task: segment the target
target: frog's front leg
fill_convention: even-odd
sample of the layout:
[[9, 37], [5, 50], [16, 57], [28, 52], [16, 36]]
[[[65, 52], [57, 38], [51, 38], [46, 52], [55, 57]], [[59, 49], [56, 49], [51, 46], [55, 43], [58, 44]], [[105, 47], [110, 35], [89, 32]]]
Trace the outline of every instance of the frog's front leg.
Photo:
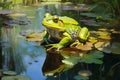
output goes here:
[[64, 36], [60, 41], [59, 43], [51, 44], [47, 45], [51, 47], [46, 50], [52, 50], [50, 49], [56, 48], [58, 52], [61, 48], [62, 48], [67, 46], [71, 41], [72, 40], [71, 36], [67, 33], [66, 32], [63, 34]]
[[49, 33], [46, 31], [44, 31], [43, 39], [42, 40], [41, 44], [50, 44], [48, 43], [52, 42], [49, 38]]
[[90, 34], [88, 30], [88, 28], [85, 27], [81, 28], [81, 29], [79, 33], [79, 37], [81, 42], [85, 42], [88, 38]]
[[77, 40], [71, 44], [70, 47], [76, 47], [78, 45], [83, 44], [78, 40]]

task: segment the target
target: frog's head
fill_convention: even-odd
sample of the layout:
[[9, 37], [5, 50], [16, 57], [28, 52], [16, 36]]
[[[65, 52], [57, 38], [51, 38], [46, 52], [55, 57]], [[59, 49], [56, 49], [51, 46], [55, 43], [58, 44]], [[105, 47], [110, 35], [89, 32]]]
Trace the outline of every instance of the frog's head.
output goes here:
[[62, 31], [64, 30], [64, 26], [63, 23], [59, 18], [59, 16], [54, 15], [53, 17], [50, 13], [46, 13], [42, 22], [42, 25], [49, 29], [52, 29]]

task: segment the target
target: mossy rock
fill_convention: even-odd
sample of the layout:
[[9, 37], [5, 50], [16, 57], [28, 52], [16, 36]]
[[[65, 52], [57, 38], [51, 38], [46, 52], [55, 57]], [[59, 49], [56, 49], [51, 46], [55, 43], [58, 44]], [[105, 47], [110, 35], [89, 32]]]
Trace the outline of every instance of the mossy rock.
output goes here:
[[30, 80], [30, 78], [26, 76], [6, 76], [1, 79], [2, 80]]

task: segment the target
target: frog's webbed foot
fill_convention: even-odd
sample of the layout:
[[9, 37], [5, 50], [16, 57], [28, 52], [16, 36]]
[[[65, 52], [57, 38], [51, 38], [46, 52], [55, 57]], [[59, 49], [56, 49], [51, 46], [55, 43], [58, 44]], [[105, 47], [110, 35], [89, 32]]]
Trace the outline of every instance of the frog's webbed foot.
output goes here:
[[58, 49], [55, 51], [59, 51], [62, 47], [63, 49], [63, 45], [59, 44], [50, 44], [45, 46], [48, 47], [47, 50], [48, 51], [54, 49]]
[[80, 44], [83, 44], [78, 40], [77, 40], [71, 44], [70, 47], [75, 47]]

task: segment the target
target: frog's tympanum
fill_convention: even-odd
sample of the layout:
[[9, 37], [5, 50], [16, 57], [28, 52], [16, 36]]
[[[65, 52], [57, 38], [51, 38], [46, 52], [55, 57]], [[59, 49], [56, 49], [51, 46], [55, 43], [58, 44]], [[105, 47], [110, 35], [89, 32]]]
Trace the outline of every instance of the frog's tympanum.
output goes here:
[[[58, 50], [71, 44], [72, 45], [79, 45], [77, 44], [85, 43], [88, 38], [90, 33], [89, 34], [88, 28], [84, 27], [82, 28], [80, 27], [78, 22], [72, 18], [65, 16], [61, 16], [53, 15], [53, 17], [50, 13], [46, 13], [44, 18], [42, 22], [42, 24], [45, 28], [46, 27], [45, 35], [43, 39], [43, 41], [47, 43], [47, 45], [48, 43], [50, 47], [49, 50], [53, 48], [56, 48]], [[49, 44], [49, 42], [53, 42], [56, 41], [60, 41], [58, 42], [53, 44]]]

